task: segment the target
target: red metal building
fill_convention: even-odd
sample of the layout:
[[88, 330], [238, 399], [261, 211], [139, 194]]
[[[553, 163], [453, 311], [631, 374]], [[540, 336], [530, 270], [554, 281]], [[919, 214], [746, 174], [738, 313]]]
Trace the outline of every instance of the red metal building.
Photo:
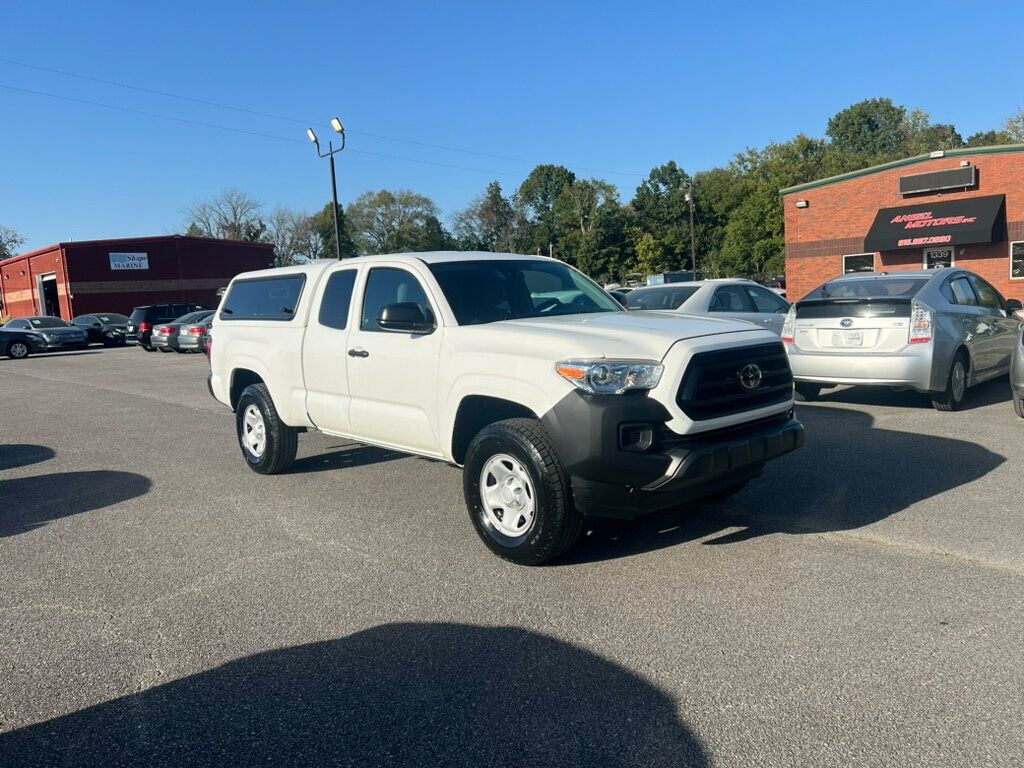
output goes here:
[[798, 300], [825, 281], [849, 272], [929, 268], [955, 265], [978, 273], [1008, 298], [1024, 299], [1024, 145], [946, 150], [898, 161], [784, 189], [787, 292], [790, 300]]
[[273, 266], [273, 245], [170, 235], [165, 236], [60, 243], [0, 262], [0, 316], [54, 315], [69, 320], [78, 315], [96, 312], [130, 313], [134, 306], [170, 302], [187, 302], [215, 306], [219, 300], [215, 292], [239, 273]]

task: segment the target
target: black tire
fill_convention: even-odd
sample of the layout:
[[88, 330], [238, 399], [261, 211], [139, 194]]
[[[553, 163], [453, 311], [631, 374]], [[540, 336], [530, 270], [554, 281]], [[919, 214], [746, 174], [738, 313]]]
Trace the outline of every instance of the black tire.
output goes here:
[[141, 348], [145, 351], [147, 352], [151, 352], [155, 351], [153, 347], [148, 345], [142, 344], [140, 344]]
[[[967, 387], [967, 378], [969, 374], [969, 360], [966, 354], [962, 351], [957, 353], [951, 365], [947, 377], [946, 388], [941, 392], [932, 393], [932, 404], [936, 410], [949, 412], [960, 410], [966, 395]], [[961, 376], [962, 386], [957, 385], [955, 381], [958, 376]]]
[[818, 400], [822, 389], [823, 385], [803, 382], [799, 382], [794, 385], [796, 400], [804, 402], [812, 402]]
[[1016, 413], [1020, 418], [1024, 419], [1024, 397], [1014, 395], [1014, 408]]
[[[581, 530], [583, 516], [574, 508], [570, 481], [557, 456], [548, 433], [538, 420], [526, 418], [515, 418], [494, 423], [481, 430], [473, 439], [468, 449], [464, 466], [464, 495], [470, 518], [478, 534], [489, 549], [502, 558], [521, 565], [540, 565], [565, 552], [575, 541]], [[521, 535], [509, 536], [497, 529], [485, 509], [481, 493], [482, 474], [486, 465], [501, 453], [515, 459], [526, 472], [532, 486], [533, 520]]]
[[165, 347], [162, 347], [158, 350], [162, 353], [168, 353], [173, 351]]
[[9, 343], [6, 348], [5, 353], [8, 358], [13, 359], [23, 359], [32, 354], [28, 344], [24, 342], [15, 340]]
[[[249, 467], [254, 471], [261, 474], [277, 474], [285, 471], [294, 463], [297, 451], [298, 430], [283, 423], [276, 410], [267, 387], [262, 383], [247, 386], [240, 396], [236, 410], [236, 433], [242, 453]], [[244, 436], [249, 433], [245, 421], [249, 407], [255, 407], [260, 413], [264, 427], [265, 441], [262, 449], [259, 453], [252, 451]]]
[[705, 497], [703, 500], [713, 502], [722, 501], [742, 491], [749, 484], [749, 479], [747, 479], [729, 486]]

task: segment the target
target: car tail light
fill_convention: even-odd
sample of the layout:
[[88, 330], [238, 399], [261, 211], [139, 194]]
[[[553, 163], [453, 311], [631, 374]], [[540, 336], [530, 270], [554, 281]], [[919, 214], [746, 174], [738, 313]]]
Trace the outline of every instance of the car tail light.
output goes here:
[[150, 330], [151, 326], [148, 322], [141, 322], [138, 327], [138, 332], [142, 333]]
[[189, 335], [198, 336], [206, 334], [206, 329], [202, 327], [194, 327], [188, 330]]
[[909, 343], [926, 343], [932, 341], [933, 329], [932, 311], [924, 305], [919, 303], [916, 300], [912, 302], [909, 335]]
[[795, 326], [797, 309], [794, 303], [790, 308], [783, 325], [781, 333], [781, 337], [784, 342], [791, 343], [795, 342]]

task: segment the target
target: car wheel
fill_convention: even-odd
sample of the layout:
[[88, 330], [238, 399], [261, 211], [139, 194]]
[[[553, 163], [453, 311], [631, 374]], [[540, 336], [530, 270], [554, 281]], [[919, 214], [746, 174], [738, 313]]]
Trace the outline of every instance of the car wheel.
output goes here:
[[967, 356], [961, 351], [955, 357], [949, 371], [945, 390], [932, 394], [932, 403], [934, 408], [940, 411], [956, 411], [961, 408], [966, 393], [969, 364]]
[[30, 348], [26, 343], [19, 341], [13, 341], [6, 347], [6, 355], [12, 359], [23, 359], [30, 355]]
[[1014, 406], [1016, 414], [1024, 420], [1024, 397], [1014, 396]]
[[464, 467], [464, 495], [470, 518], [480, 538], [494, 553], [507, 560], [521, 565], [539, 565], [565, 552], [578, 537], [582, 524], [582, 516], [573, 505], [570, 482], [558, 458], [546, 429], [536, 419], [518, 418], [494, 423], [486, 427], [475, 436], [468, 449]]
[[796, 399], [803, 402], [812, 402], [818, 400], [823, 387], [818, 384], [805, 383], [801, 382], [794, 385]]
[[266, 386], [261, 383], [246, 387], [239, 399], [236, 411], [237, 435], [242, 452], [250, 468], [261, 474], [276, 474], [287, 470], [294, 462], [297, 450], [298, 430], [283, 423], [278, 414]]
[[159, 350], [162, 353], [168, 353], [173, 351], [165, 347], [160, 347]]

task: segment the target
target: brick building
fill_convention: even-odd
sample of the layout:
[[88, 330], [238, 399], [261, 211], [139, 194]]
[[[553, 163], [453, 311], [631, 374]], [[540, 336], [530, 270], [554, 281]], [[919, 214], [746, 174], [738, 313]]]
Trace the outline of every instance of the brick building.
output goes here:
[[45, 248], [0, 261], [0, 316], [54, 315], [69, 320], [80, 314], [103, 312], [130, 313], [133, 307], [155, 303], [184, 302], [216, 306], [218, 299], [216, 292], [239, 273], [273, 266], [273, 245], [171, 235], [154, 237], [58, 243]]
[[889, 163], [784, 189], [787, 290], [790, 300], [798, 300], [825, 281], [848, 272], [930, 268], [953, 265], [969, 269], [984, 277], [1008, 297], [1024, 299], [1024, 144], [996, 147], [948, 150]]

